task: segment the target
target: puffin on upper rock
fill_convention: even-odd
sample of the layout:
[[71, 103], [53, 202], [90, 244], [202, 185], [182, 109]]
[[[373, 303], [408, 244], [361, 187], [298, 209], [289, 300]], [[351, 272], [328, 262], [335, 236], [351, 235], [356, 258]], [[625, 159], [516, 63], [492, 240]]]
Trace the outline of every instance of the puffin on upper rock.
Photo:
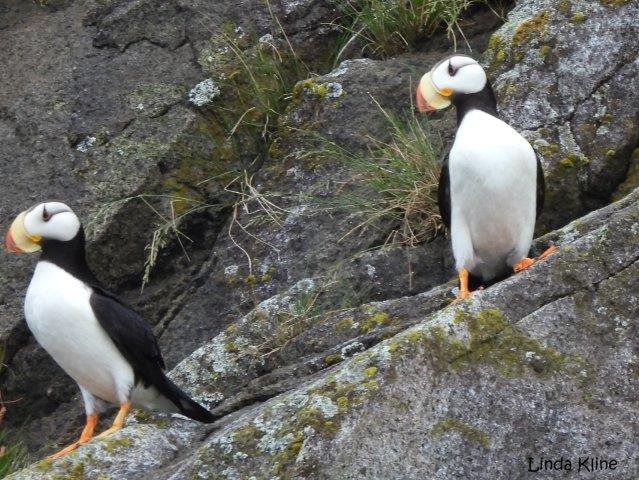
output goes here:
[[86, 425], [78, 441], [51, 456], [60, 457], [92, 439], [99, 413], [109, 404], [119, 405], [120, 409], [111, 427], [98, 436], [105, 436], [121, 428], [132, 405], [169, 412], [176, 412], [198, 421], [210, 424], [217, 418], [203, 407], [191, 399], [164, 374], [165, 365], [156, 340], [150, 326], [125, 303], [101, 287], [86, 263], [84, 231], [78, 217], [66, 204], [46, 201], [19, 214], [6, 234], [6, 249], [13, 253], [42, 251], [26, 294], [24, 310], [27, 323], [38, 342], [79, 385], [85, 405]]
[[[441, 169], [438, 197], [441, 216], [451, 235], [452, 247], [460, 282], [458, 298], [469, 297], [469, 276], [479, 277], [480, 281], [485, 282], [504, 276], [510, 271], [518, 272], [532, 265], [535, 260], [527, 257], [532, 241], [536, 218], [543, 206], [545, 184], [541, 165], [530, 143], [510, 126], [498, 118], [495, 96], [485, 72], [476, 60], [466, 55], [454, 55], [441, 61], [422, 77], [416, 92], [416, 106], [422, 112], [443, 109], [452, 104], [456, 107], [458, 127], [452, 148]], [[553, 252], [556, 247], [549, 247], [538, 259], [542, 258]]]

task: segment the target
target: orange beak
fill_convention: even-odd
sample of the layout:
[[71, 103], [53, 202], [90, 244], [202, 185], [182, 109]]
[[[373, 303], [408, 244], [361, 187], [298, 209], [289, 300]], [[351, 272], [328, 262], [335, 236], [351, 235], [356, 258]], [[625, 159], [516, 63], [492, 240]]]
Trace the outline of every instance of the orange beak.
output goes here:
[[416, 106], [419, 112], [428, 112], [435, 111], [436, 109], [425, 101], [420, 91], [420, 90], [419, 86], [416, 90], [416, 94], [415, 98], [416, 102]]
[[8, 252], [15, 253], [22, 253], [22, 251], [16, 244], [13, 238], [11, 229], [9, 229], [6, 234], [5, 239], [5, 247]]

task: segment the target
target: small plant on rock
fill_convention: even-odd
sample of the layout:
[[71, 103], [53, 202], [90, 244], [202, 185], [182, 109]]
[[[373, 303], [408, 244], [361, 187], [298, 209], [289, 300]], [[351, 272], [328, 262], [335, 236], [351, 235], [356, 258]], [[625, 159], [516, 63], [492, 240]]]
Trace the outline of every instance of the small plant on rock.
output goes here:
[[[7, 432], [2, 426], [7, 409], [2, 393], [0, 391], [0, 478], [4, 478], [12, 473], [25, 467], [28, 463], [28, 455], [26, 450], [22, 443], [13, 441], [10, 445], [7, 436]], [[3, 361], [4, 353], [4, 349], [0, 350], [0, 374], [5, 366]]]
[[321, 157], [344, 165], [355, 172], [352, 178], [337, 196], [327, 201], [329, 209], [356, 213], [363, 220], [349, 231], [344, 236], [370, 228], [385, 228], [391, 226], [386, 243], [400, 243], [414, 245], [433, 238], [442, 225], [437, 204], [437, 196], [441, 140], [430, 134], [426, 120], [420, 120], [413, 114], [395, 116], [380, 107], [390, 130], [390, 140], [386, 141], [372, 138], [368, 151], [351, 150], [325, 138], [319, 140], [321, 148], [307, 154]]
[[336, 57], [338, 61], [346, 47], [356, 42], [362, 45], [364, 53], [375, 56], [388, 57], [416, 48], [423, 41], [432, 35], [439, 29], [444, 29], [455, 42], [457, 32], [463, 37], [459, 22], [462, 13], [471, 5], [477, 3], [487, 3], [486, 0], [475, 2], [471, 0], [351, 0], [340, 6], [345, 13], [341, 20], [342, 28], [345, 33], [344, 40]]

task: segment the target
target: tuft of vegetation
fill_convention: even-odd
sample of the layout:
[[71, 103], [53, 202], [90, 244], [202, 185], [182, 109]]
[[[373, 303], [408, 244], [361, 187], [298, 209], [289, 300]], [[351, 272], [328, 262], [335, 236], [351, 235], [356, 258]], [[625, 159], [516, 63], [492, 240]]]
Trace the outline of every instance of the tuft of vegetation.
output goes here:
[[344, 16], [340, 21], [345, 33], [342, 46], [336, 56], [336, 63], [347, 47], [355, 43], [361, 44], [363, 53], [386, 58], [409, 50], [413, 50], [439, 29], [444, 29], [456, 45], [456, 34], [463, 36], [459, 23], [462, 13], [474, 3], [489, 3], [485, 0], [474, 1], [470, 0], [350, 0], [341, 7], [344, 11]]
[[[142, 289], [148, 283], [159, 254], [167, 246], [177, 244], [188, 260], [185, 244], [192, 241], [180, 228], [190, 217], [206, 212], [231, 212], [232, 216], [228, 232], [233, 243], [248, 257], [250, 276], [253, 275], [251, 260], [246, 250], [235, 240], [233, 231], [239, 229], [259, 242], [265, 243], [248, 232], [249, 224], [266, 219], [277, 222], [284, 211], [259, 192], [252, 183], [252, 174], [269, 151], [272, 135], [277, 126], [277, 120], [290, 100], [296, 82], [310, 75], [309, 70], [296, 53], [279, 21], [266, 1], [273, 20], [279, 29], [280, 40], [268, 34], [258, 38], [251, 37], [240, 28], [228, 24], [212, 37], [203, 57], [199, 61], [205, 71], [216, 72], [217, 76], [214, 83], [221, 93], [214, 107], [203, 113], [220, 130], [221, 146], [215, 151], [219, 155], [237, 159], [244, 155], [243, 150], [253, 151], [256, 158], [246, 159], [243, 167], [233, 171], [225, 171], [211, 178], [201, 178], [197, 186], [216, 181], [222, 187], [215, 201], [190, 197], [188, 191], [169, 194], [141, 194], [104, 203], [90, 223], [98, 226], [115, 208], [132, 201], [143, 201], [157, 221], [151, 239], [145, 248], [146, 256], [142, 278]], [[240, 210], [249, 220], [243, 224], [238, 221]]]
[[[232, 242], [246, 256], [249, 274], [245, 282], [250, 285], [255, 284], [257, 279], [254, 273], [252, 259], [247, 250], [236, 240], [233, 232], [236, 227], [255, 241], [263, 244], [279, 254], [279, 248], [254, 235], [250, 231], [250, 227], [265, 221], [280, 225], [283, 216], [289, 212], [275, 204], [269, 198], [275, 194], [263, 194], [253, 183], [253, 176], [244, 171], [241, 177], [237, 177], [224, 190], [234, 195], [234, 202], [232, 206], [232, 214], [228, 229], [228, 236]], [[267, 281], [271, 275], [267, 272], [261, 276], [260, 281]], [[243, 223], [238, 219], [241, 211], [246, 219]]]
[[264, 341], [255, 348], [264, 360], [276, 354], [302, 333], [308, 330], [310, 326], [318, 322], [330, 313], [322, 310], [319, 300], [325, 286], [322, 286], [316, 290], [311, 290], [302, 293], [289, 305], [287, 310], [278, 312], [277, 316], [276, 327], [270, 334], [264, 337]]
[[[28, 454], [26, 448], [19, 442], [9, 445], [6, 430], [1, 427], [7, 410], [6, 403], [0, 391], [0, 478], [4, 478], [12, 473], [25, 467], [29, 462]], [[0, 348], [0, 372], [2, 372], [4, 366], [4, 348]]]
[[15, 444], [11, 446], [5, 446], [4, 433], [0, 433], [0, 443], [4, 444], [0, 448], [0, 478], [4, 478], [12, 473], [22, 469], [28, 465], [28, 455], [25, 447], [21, 444]]
[[232, 136], [240, 129], [247, 133], [260, 136], [264, 141], [265, 150], [267, 150], [271, 135], [276, 127], [276, 120], [283, 112], [289, 100], [293, 88], [298, 81], [309, 76], [310, 72], [306, 66], [299, 58], [282, 30], [283, 40], [275, 40], [270, 34], [247, 42], [245, 38], [223, 32], [217, 40], [222, 51], [232, 52], [227, 63], [222, 67], [223, 73], [219, 81], [223, 94], [234, 99], [228, 106], [221, 104], [216, 106], [218, 113], [230, 120], [228, 124], [228, 137]]
[[407, 244], [412, 246], [433, 238], [441, 227], [441, 220], [437, 203], [438, 176], [440, 167], [439, 163], [442, 141], [430, 133], [426, 119], [419, 119], [412, 113], [397, 117], [378, 105], [386, 119], [391, 139], [387, 141], [371, 138], [371, 145], [366, 152], [350, 150], [324, 138], [320, 139], [321, 149], [309, 153], [346, 166], [356, 172], [350, 183], [367, 187], [363, 190], [344, 188], [339, 195], [327, 201], [329, 210], [346, 211], [361, 215], [364, 219], [341, 238], [369, 228], [376, 228], [380, 225], [394, 225], [387, 238], [386, 244]]
[[[225, 207], [220, 204], [212, 204], [185, 197], [177, 197], [173, 195], [153, 194], [138, 194], [102, 204], [86, 226], [90, 231], [100, 224], [116, 210], [130, 202], [142, 202], [156, 219], [156, 224], [150, 242], [144, 247], [147, 253], [142, 280], [142, 289], [149, 282], [151, 272], [157, 261], [159, 252], [173, 239], [178, 243], [184, 255], [189, 259], [184, 243], [192, 241], [180, 228], [188, 217], [202, 211], [221, 210]], [[168, 204], [167, 209], [169, 213], [164, 213], [163, 204]], [[180, 204], [180, 208], [175, 207]]]

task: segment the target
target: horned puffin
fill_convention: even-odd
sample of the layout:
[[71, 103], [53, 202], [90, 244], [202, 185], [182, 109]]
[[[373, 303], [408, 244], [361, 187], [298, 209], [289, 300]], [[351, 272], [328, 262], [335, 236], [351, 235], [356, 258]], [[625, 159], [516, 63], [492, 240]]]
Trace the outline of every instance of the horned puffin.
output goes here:
[[132, 406], [155, 410], [180, 413], [199, 422], [210, 423], [218, 418], [191, 399], [164, 374], [165, 365], [158, 344], [150, 327], [132, 308], [101, 286], [87, 264], [85, 257], [85, 236], [81, 222], [69, 206], [59, 202], [46, 202], [37, 205], [19, 214], [7, 232], [5, 240], [7, 250], [16, 253], [42, 251], [26, 294], [24, 309], [27, 324], [38, 342], [79, 386], [85, 404], [86, 424], [78, 440], [50, 457], [55, 458], [65, 455], [91, 439], [100, 414], [110, 404], [119, 405], [119, 411], [111, 427], [97, 436], [102, 437], [121, 429]]
[[498, 117], [494, 93], [484, 70], [476, 60], [466, 55], [454, 55], [440, 61], [422, 77], [416, 91], [416, 106], [420, 112], [439, 110], [454, 104], [457, 115], [457, 129], [453, 145], [442, 165], [439, 181], [438, 201], [441, 217], [451, 236], [451, 242], [460, 284], [458, 298], [463, 299], [470, 295], [469, 277], [482, 283], [503, 277], [510, 271], [519, 272], [554, 251], [556, 247], [549, 247], [538, 259], [527, 258], [532, 242], [536, 218], [543, 206], [545, 186], [541, 163], [529, 142], [514, 129]]

